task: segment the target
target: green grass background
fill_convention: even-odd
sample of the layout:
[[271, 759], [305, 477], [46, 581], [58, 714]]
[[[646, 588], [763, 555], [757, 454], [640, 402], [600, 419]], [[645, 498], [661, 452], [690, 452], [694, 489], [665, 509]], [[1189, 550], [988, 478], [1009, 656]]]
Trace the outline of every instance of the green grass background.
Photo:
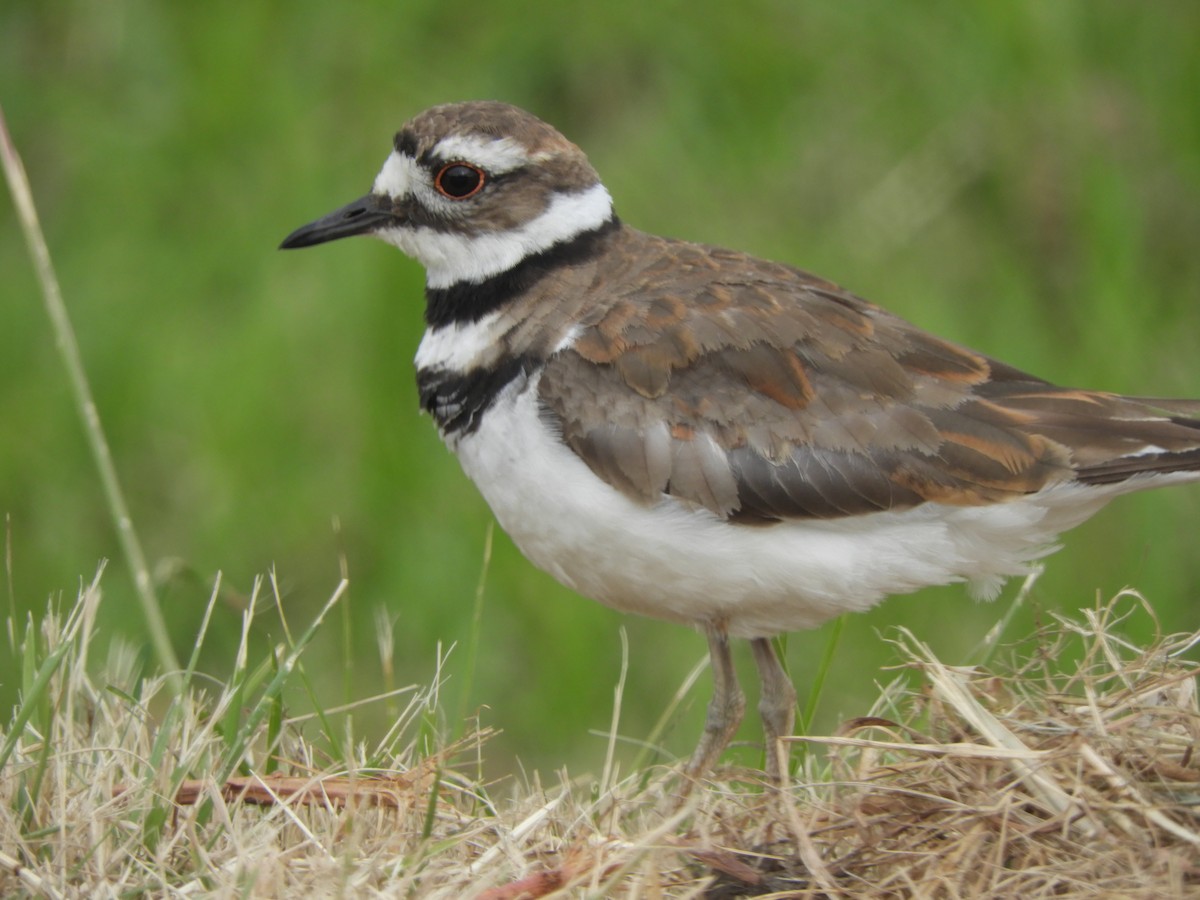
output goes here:
[[[364, 239], [286, 255], [274, 249], [287, 231], [363, 193], [405, 118], [438, 101], [497, 97], [533, 109], [587, 149], [626, 221], [651, 231], [735, 247], [816, 270], [928, 328], [1062, 383], [1148, 395], [1200, 397], [1200, 4], [1075, 0], [887, 2], [491, 3], [198, 3], [7, 0], [0, 6], [0, 97], [27, 167], [136, 525], [158, 569], [169, 624], [182, 654], [191, 643], [217, 570], [226, 587], [202, 666], [228, 672], [242, 598], [259, 574], [276, 569], [290, 618], [304, 622], [349, 570], [349, 611], [305, 660], [327, 704], [382, 690], [374, 614], [383, 607], [395, 623], [396, 683], [430, 679], [438, 646], [467, 642], [490, 513], [418, 412], [410, 362], [422, 330], [422, 271], [395, 251]], [[497, 532], [470, 695], [461, 651], [448, 663], [447, 709], [484, 707], [483, 720], [505, 731], [487, 752], [496, 773], [524, 764], [599, 769], [604, 743], [587, 732], [607, 726], [624, 625], [632, 648], [623, 732], [643, 737], [703, 648], [702, 639], [674, 625], [622, 618], [554, 584]], [[144, 643], [140, 616], [7, 195], [0, 199], [0, 504], [11, 540], [10, 606], [24, 613], [75, 590], [107, 556], [102, 635]], [[1085, 607], [1129, 584], [1143, 589], [1170, 630], [1200, 625], [1200, 488], [1126, 498], [1066, 538], [1012, 634], [1026, 633], [1046, 610]], [[847, 622], [816, 727], [863, 713], [891, 651], [879, 633], [905, 623], [952, 663], [963, 659], [1001, 613], [952, 586], [897, 600]], [[827, 637], [823, 631], [791, 637], [788, 657], [803, 691]], [[685, 754], [700, 730], [707, 678], [666, 745]], [[262, 647], [283, 638], [276, 619], [262, 616], [255, 633]], [[15, 673], [0, 660], [0, 701], [12, 702]], [[378, 708], [357, 718], [363, 734], [384, 727]]]

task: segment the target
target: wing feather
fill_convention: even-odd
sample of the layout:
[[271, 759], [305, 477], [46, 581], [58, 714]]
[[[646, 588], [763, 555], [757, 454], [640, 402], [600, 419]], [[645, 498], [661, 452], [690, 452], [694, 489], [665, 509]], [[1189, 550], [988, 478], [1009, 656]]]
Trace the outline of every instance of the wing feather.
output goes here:
[[[738, 522], [767, 522], [791, 518], [832, 518], [911, 507], [927, 502], [973, 505], [1001, 502], [1063, 482], [1110, 483], [1144, 472], [1200, 470], [1200, 422], [1186, 416], [1200, 411], [1200, 402], [1143, 400], [1058, 387], [932, 335], [835, 286], [801, 271], [736, 254], [642, 235], [637, 244], [656, 261], [632, 259], [608, 288], [609, 303], [586, 311], [574, 343], [549, 357], [539, 383], [540, 401], [567, 443], [603, 480], [647, 504], [668, 496]], [[663, 278], [662, 259], [674, 260], [671, 279]]]

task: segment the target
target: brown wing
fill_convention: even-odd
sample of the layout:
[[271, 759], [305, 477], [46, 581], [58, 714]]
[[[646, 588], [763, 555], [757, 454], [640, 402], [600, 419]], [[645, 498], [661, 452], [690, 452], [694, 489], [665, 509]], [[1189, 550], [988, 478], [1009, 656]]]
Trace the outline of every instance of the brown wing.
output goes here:
[[664, 493], [739, 521], [767, 521], [796, 517], [828, 518], [914, 506], [927, 501], [966, 505], [995, 503], [1066, 480], [1118, 481], [1140, 470], [1199, 467], [1197, 422], [1157, 416], [1143, 401], [1063, 389], [937, 338], [827, 282], [793, 269], [726, 251], [639, 236], [644, 252], [603, 287], [617, 298], [587, 314], [574, 345], [550, 358], [539, 386], [543, 409], [555, 419], [564, 440], [600, 477], [631, 496], [653, 503]]

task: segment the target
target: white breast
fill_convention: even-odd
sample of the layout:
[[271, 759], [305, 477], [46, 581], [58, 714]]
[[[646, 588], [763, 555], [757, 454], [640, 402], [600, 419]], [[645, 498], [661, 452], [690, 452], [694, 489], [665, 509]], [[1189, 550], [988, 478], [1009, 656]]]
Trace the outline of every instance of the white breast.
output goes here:
[[503, 528], [533, 563], [584, 595], [623, 611], [696, 625], [722, 621], [734, 637], [759, 637], [814, 627], [844, 612], [869, 608], [887, 596], [931, 585], [968, 580], [976, 594], [995, 595], [1006, 576], [1028, 573], [1031, 561], [1052, 550], [1053, 536], [1092, 515], [1123, 487], [1061, 486], [1018, 501], [982, 507], [957, 507], [928, 503], [914, 509], [829, 520], [800, 520], [767, 526], [737, 526], [668, 497], [652, 507], [638, 504], [602, 481], [544, 425], [537, 413], [536, 380], [510, 387], [486, 414], [478, 430], [455, 445], [461, 464], [486, 499]]
[[490, 366], [503, 346], [501, 338], [507, 326], [502, 322], [500, 312], [494, 311], [473, 322], [448, 324], [436, 329], [427, 329], [418, 347], [414, 362], [418, 370], [428, 368], [465, 372], [474, 368]]

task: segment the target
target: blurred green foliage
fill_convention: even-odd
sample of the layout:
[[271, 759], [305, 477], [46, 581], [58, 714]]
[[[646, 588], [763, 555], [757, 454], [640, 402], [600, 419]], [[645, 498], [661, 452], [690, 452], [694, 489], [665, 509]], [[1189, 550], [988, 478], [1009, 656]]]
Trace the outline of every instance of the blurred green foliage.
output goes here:
[[[304, 622], [349, 571], [349, 613], [306, 658], [330, 705], [382, 690], [374, 614], [384, 607], [395, 624], [397, 683], [430, 679], [438, 646], [467, 640], [489, 512], [417, 410], [410, 362], [422, 330], [422, 272], [383, 244], [351, 240], [297, 255], [274, 252], [288, 230], [364, 192], [403, 120], [436, 101], [500, 98], [534, 110], [588, 150], [627, 221], [647, 230], [736, 247], [818, 271], [928, 328], [1062, 383], [1149, 395], [1200, 396], [1200, 4], [1094, 0], [896, 3], [682, 2], [532, 3], [198, 3], [8, 0], [0, 6], [0, 97], [28, 169], [101, 412], [181, 653], [189, 647], [218, 570], [225, 586], [204, 665], [227, 672], [242, 601], [259, 574], [277, 571], [288, 617]], [[506, 733], [488, 751], [497, 773], [523, 762], [599, 769], [613, 688], [619, 669], [619, 626], [629, 628], [632, 658], [622, 731], [641, 738], [704, 646], [683, 628], [622, 618], [557, 586], [497, 534], [472, 693], [463, 702]], [[143, 643], [136, 602], [70, 398], [7, 195], [0, 202], [0, 504], [11, 540], [12, 604], [24, 611], [75, 590], [109, 556], [102, 633]], [[1197, 626], [1199, 488], [1124, 499], [1067, 538], [1012, 633], [1022, 635], [1046, 609], [1086, 606], [1130, 583], [1147, 593], [1170, 630]], [[951, 587], [896, 600], [848, 621], [816, 727], [862, 713], [891, 651], [877, 632], [903, 622], [952, 662], [963, 658], [1002, 613]], [[792, 636], [788, 653], [801, 689], [825, 641], [822, 632]], [[708, 686], [705, 678], [668, 747], [686, 754], [697, 734]], [[263, 617], [256, 636], [265, 645], [282, 639], [276, 620]], [[448, 710], [468, 662], [451, 656]], [[15, 674], [0, 663], [0, 700], [11, 702]], [[366, 733], [384, 726], [379, 708], [355, 724]]]

